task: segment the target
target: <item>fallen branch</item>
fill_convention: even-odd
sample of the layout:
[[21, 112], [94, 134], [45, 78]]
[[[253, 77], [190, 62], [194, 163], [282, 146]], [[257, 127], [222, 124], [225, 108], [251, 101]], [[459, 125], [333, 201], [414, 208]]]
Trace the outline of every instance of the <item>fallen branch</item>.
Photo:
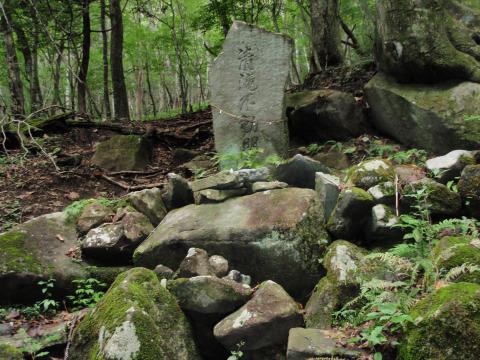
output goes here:
[[108, 176], [127, 175], [150, 175], [155, 174], [162, 171], [162, 169], [156, 168], [154, 169], [153, 169], [145, 171], [132, 171], [134, 170], [128, 171], [122, 171], [112, 172], [107, 174]]
[[160, 187], [164, 186], [166, 184], [164, 182], [160, 183], [154, 183], [142, 185], [129, 185], [123, 182], [118, 181], [104, 174], [101, 177], [111, 183], [127, 191], [134, 191], [153, 188]]

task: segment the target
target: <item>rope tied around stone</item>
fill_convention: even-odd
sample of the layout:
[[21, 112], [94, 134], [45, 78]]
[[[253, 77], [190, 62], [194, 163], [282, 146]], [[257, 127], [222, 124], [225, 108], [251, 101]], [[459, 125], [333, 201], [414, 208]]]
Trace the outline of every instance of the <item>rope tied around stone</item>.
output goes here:
[[[244, 121], [251, 122], [254, 124], [260, 122], [257, 120], [252, 120], [248, 118], [246, 118], [240, 115], [236, 115], [227, 111], [212, 103], [209, 105], [213, 108], [214, 108], [220, 112], [220, 114], [225, 114], [233, 118]], [[276, 123], [283, 123], [287, 121], [285, 120], [271, 120], [269, 121], [262, 121], [262, 124], [271, 125], [275, 124]]]

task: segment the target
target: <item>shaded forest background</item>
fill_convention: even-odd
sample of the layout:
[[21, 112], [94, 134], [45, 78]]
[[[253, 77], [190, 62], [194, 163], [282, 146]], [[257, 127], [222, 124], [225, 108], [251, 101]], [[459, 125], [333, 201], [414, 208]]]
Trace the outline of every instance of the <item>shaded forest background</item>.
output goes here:
[[[340, 54], [343, 64], [350, 66], [369, 62], [373, 57], [374, 21], [374, 0], [319, 1], [295, 0], [109, 0], [90, 1], [86, 0], [7, 0], [1, 2], [1, 31], [0, 58], [5, 59], [8, 66], [0, 67], [0, 114], [26, 115], [54, 105], [99, 119], [110, 118], [144, 120], [155, 119], [202, 108], [208, 103], [208, 66], [220, 51], [229, 27], [234, 19], [258, 25], [270, 30], [287, 34], [294, 40], [291, 75], [291, 84], [301, 84], [307, 76], [327, 67], [337, 66], [340, 62], [331, 57], [330, 61], [319, 58], [319, 51], [315, 52], [315, 37], [321, 33], [323, 21], [313, 6], [323, 2], [333, 9], [326, 8], [328, 18], [338, 22], [337, 26], [328, 25], [330, 29], [340, 29], [341, 33], [325, 36], [341, 43]], [[332, 11], [340, 16], [331, 15]]]

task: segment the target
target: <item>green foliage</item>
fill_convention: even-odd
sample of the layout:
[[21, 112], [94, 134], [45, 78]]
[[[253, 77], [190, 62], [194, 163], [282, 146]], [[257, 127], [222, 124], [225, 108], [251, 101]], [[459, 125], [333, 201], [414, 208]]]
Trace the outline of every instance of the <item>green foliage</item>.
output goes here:
[[246, 342], [242, 341], [236, 345], [237, 347], [237, 349], [231, 351], [231, 355], [226, 359], [228, 360], [238, 360], [242, 358], [244, 354], [241, 350], [241, 348], [246, 344], [244, 343]]
[[124, 205], [125, 205], [125, 200], [121, 199], [111, 199], [100, 198], [96, 199], [85, 199], [74, 202], [67, 206], [64, 210], [67, 216], [67, 221], [72, 222], [76, 221], [85, 207], [91, 204], [96, 203], [103, 205], [112, 209], [115, 209]]
[[480, 115], [464, 115], [464, 121], [470, 122], [471, 121], [480, 122]]
[[67, 297], [71, 302], [74, 307], [73, 309], [77, 310], [85, 308], [93, 308], [104, 295], [104, 290], [107, 285], [93, 278], [89, 278], [87, 279], [81, 279], [73, 280], [72, 282], [76, 287], [74, 294]]
[[41, 351], [45, 346], [43, 345], [59, 340], [61, 336], [60, 334], [53, 334], [43, 337], [41, 341], [34, 338], [28, 335], [24, 329], [20, 329], [17, 334], [21, 339], [22, 337], [23, 345], [21, 351], [28, 354], [32, 360], [39, 359], [44, 359], [50, 354], [48, 350]]
[[228, 167], [234, 170], [245, 169], [254, 169], [264, 167], [270, 165], [278, 166], [285, 161], [277, 155], [271, 155], [265, 158], [262, 156], [264, 151], [263, 149], [257, 148], [252, 148], [245, 151], [223, 154], [214, 156], [213, 159], [217, 165], [222, 164], [228, 164]]
[[386, 144], [380, 140], [376, 140], [369, 144], [366, 150], [368, 158], [376, 158], [378, 157], [387, 158], [393, 162], [400, 165], [405, 164], [414, 164], [423, 165], [427, 159], [428, 153], [424, 150], [413, 148], [406, 150], [400, 150], [400, 147], [398, 145]]
[[35, 306], [39, 311], [45, 314], [50, 314], [56, 311], [59, 307], [59, 302], [53, 299], [53, 295], [52, 292], [55, 286], [56, 279], [50, 278], [47, 280], [37, 282], [40, 287], [41, 285], [41, 289], [44, 299], [36, 303]]
[[314, 155], [324, 150], [331, 151], [343, 152], [345, 154], [351, 154], [355, 152], [356, 151], [356, 147], [355, 146], [345, 147], [343, 143], [335, 141], [336, 140], [330, 140], [322, 144], [313, 143], [307, 146], [306, 150], [308, 155]]

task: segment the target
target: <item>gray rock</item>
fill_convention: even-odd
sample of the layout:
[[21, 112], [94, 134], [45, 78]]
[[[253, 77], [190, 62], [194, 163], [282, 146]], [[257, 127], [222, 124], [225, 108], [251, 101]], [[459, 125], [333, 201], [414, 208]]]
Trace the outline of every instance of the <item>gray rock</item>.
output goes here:
[[114, 214], [112, 210], [106, 206], [98, 203], [93, 203], [84, 207], [77, 221], [77, 228], [81, 234], [86, 233], [93, 228], [97, 227], [105, 222], [111, 221]]
[[477, 96], [480, 91], [480, 84], [468, 82], [458, 83], [444, 83], [433, 85], [407, 84], [400, 84], [381, 74], [377, 74], [367, 85], [365, 89], [368, 102], [371, 107], [373, 124], [380, 130], [405, 145], [421, 148], [437, 153], [459, 149], [474, 149], [480, 146], [480, 133], [475, 121], [465, 121], [464, 114], [480, 114], [480, 103]]
[[346, 169], [350, 167], [350, 161], [348, 157], [345, 153], [338, 151], [331, 150], [325, 153], [324, 152], [318, 153], [313, 156], [313, 159], [323, 164], [327, 167], [333, 169], [342, 170]]
[[127, 196], [127, 198], [136, 210], [140, 212], [148, 217], [153, 226], [157, 226], [162, 220], [166, 216], [167, 211], [163, 202], [162, 195], [160, 189], [155, 188], [129, 193]]
[[226, 349], [235, 349], [237, 344], [244, 340], [245, 344], [241, 349], [248, 350], [254, 350], [267, 347], [278, 344], [283, 344], [287, 342], [288, 336], [288, 331], [292, 328], [302, 326], [303, 322], [299, 306], [295, 302], [282, 287], [274, 282], [269, 280], [261, 284], [254, 294], [251, 300], [235, 312], [224, 319], [214, 327], [214, 334], [218, 341], [223, 344]]
[[319, 196], [320, 200], [323, 204], [324, 210], [324, 219], [326, 223], [330, 217], [337, 203], [338, 197], [340, 193], [340, 179], [333, 175], [325, 174], [321, 172], [317, 172], [315, 175], [315, 189]]
[[229, 265], [228, 260], [223, 257], [219, 255], [213, 255], [208, 259], [209, 265], [215, 276], [220, 277], [227, 275], [229, 267]]
[[192, 181], [189, 185], [194, 193], [197, 192], [208, 189], [215, 189], [222, 190], [235, 189], [239, 188], [243, 186], [243, 179], [241, 179], [238, 173], [234, 171], [223, 171], [214, 175], [204, 178]]
[[[223, 51], [214, 62], [209, 73], [209, 80], [211, 93], [215, 142], [216, 151], [221, 155], [233, 155], [252, 148], [264, 149], [262, 155], [266, 157], [273, 154], [284, 156], [288, 149], [288, 128], [285, 114], [284, 91], [289, 77], [290, 65], [291, 41], [284, 35], [270, 33], [264, 30], [235, 20], [223, 45]], [[227, 161], [221, 165], [226, 168], [230, 167]], [[226, 82], [232, 86], [225, 87]]]
[[123, 227], [125, 237], [133, 243], [137, 245], [147, 238], [148, 235], [153, 231], [153, 227], [149, 220], [146, 216], [130, 207], [117, 209], [117, 213], [115, 217], [115, 221], [118, 222], [120, 221]]
[[458, 183], [458, 189], [461, 196], [466, 209], [470, 215], [480, 219], [480, 165], [468, 165], [462, 172], [460, 179]]
[[417, 181], [427, 177], [426, 172], [421, 168], [415, 165], [410, 164], [408, 165], [399, 165], [395, 167], [395, 171], [397, 176], [398, 176], [398, 180], [401, 185], [405, 185], [409, 183]]
[[289, 333], [287, 353], [287, 360], [308, 360], [313, 358], [338, 359], [347, 359], [351, 360], [355, 359], [359, 359], [366, 355], [364, 351], [349, 349], [336, 344], [339, 334], [333, 331], [316, 329], [292, 328]]
[[120, 222], [117, 224], [105, 224], [97, 228], [90, 230], [82, 241], [81, 246], [82, 254], [87, 258], [99, 259], [104, 261], [123, 262], [127, 261], [133, 252], [134, 247], [125, 236], [123, 226]]
[[347, 140], [358, 136], [366, 131], [366, 124], [361, 106], [355, 99], [352, 94], [333, 90], [313, 90], [289, 94], [287, 96], [287, 112], [291, 127], [291, 137], [309, 143], [316, 143], [331, 140]]
[[366, 190], [381, 183], [394, 180], [395, 176], [395, 169], [389, 160], [381, 159], [373, 159], [371, 160], [367, 160], [362, 162], [351, 169], [348, 174], [348, 178], [347, 182], [352, 185]]
[[208, 254], [205, 250], [191, 247], [188, 251], [187, 255], [180, 264], [178, 269], [176, 273], [176, 277], [184, 278], [188, 278], [196, 276], [207, 275], [214, 275], [214, 273], [210, 266]]
[[63, 295], [70, 290], [72, 286], [71, 281], [78, 278], [84, 278], [88, 276], [82, 265], [77, 263], [70, 257], [66, 255], [73, 248], [77, 247], [77, 236], [75, 223], [69, 221], [66, 213], [54, 213], [38, 217], [15, 227], [11, 230], [0, 235], [0, 287], [2, 291], [0, 298], [0, 305], [29, 303], [42, 298], [41, 290], [37, 283], [50, 277], [55, 279], [55, 290]]
[[249, 275], [245, 275], [241, 273], [237, 270], [232, 270], [228, 273], [229, 274], [223, 278], [226, 279], [232, 280], [239, 283], [247, 285], [251, 285], [251, 278]]
[[402, 241], [404, 233], [401, 228], [395, 227], [399, 222], [399, 219], [395, 214], [393, 209], [383, 204], [378, 204], [372, 208], [370, 221], [366, 229], [366, 237], [370, 245], [373, 244], [383, 247], [391, 246]]
[[198, 276], [187, 279], [178, 279], [169, 283], [168, 288], [176, 297], [179, 303], [180, 307], [184, 310], [205, 314], [227, 314], [237, 309], [248, 301], [253, 292], [249, 286], [240, 284], [230, 280], [222, 279], [212, 276]]
[[96, 148], [95, 153], [92, 159], [93, 164], [109, 171], [119, 171], [144, 170], [150, 164], [152, 159], [153, 147], [150, 141], [141, 136], [135, 135], [117, 135], [104, 142], [99, 143]]
[[173, 278], [174, 276], [174, 271], [168, 267], [160, 264], [155, 267], [154, 271], [160, 279], [166, 279], [168, 280]]
[[426, 161], [426, 168], [432, 172], [435, 176], [436, 180], [444, 184], [451, 180], [453, 180], [460, 175], [462, 171], [465, 166], [470, 165], [474, 163], [474, 159], [472, 153], [466, 150], [454, 150], [445, 155], [438, 157], [433, 158]]
[[271, 279], [278, 282], [293, 294], [307, 291], [318, 281], [321, 271], [318, 259], [322, 257], [324, 249], [329, 240], [328, 235], [322, 225], [323, 219], [323, 211], [315, 191], [307, 189], [290, 188], [263, 192], [231, 199], [223, 203], [200, 205], [190, 205], [171, 212], [146, 240], [137, 249], [133, 259], [137, 266], [153, 267], [160, 263], [176, 269], [190, 247], [202, 248], [213, 254], [218, 254], [228, 259], [231, 267], [252, 276], [253, 282]]
[[252, 169], [241, 169], [236, 171], [236, 172], [241, 180], [243, 181], [245, 185], [251, 184], [255, 182], [263, 182], [267, 181], [272, 177], [271, 172], [269, 168], [263, 167], [262, 168]]
[[303, 155], [297, 154], [286, 162], [276, 167], [274, 174], [274, 178], [279, 181], [284, 182], [291, 186], [303, 188], [315, 189], [315, 173], [320, 172], [328, 174], [330, 173], [329, 169], [321, 163]]
[[174, 173], [167, 174], [168, 182], [162, 195], [163, 201], [165, 206], [168, 210], [172, 210], [178, 208], [194, 203], [193, 193], [187, 180], [181, 176]]
[[395, 183], [388, 181], [387, 182], [381, 183], [372, 187], [368, 189], [368, 193], [372, 196], [376, 204], [394, 205], [396, 201], [395, 199], [396, 193]]
[[219, 203], [231, 198], [240, 196], [246, 194], [247, 190], [246, 188], [240, 188], [236, 189], [224, 190], [211, 189], [207, 189], [199, 191], [194, 193], [195, 204], [200, 204]]
[[373, 205], [373, 199], [370, 194], [363, 190], [358, 188], [350, 188], [342, 191], [339, 196], [336, 206], [327, 223], [327, 229], [335, 238], [340, 239], [355, 240], [362, 234], [364, 225], [367, 223], [370, 214], [370, 210]]
[[287, 188], [288, 184], [278, 181], [272, 181], [268, 182], [257, 182], [253, 183], [251, 189], [252, 193], [260, 192], [264, 191]]

